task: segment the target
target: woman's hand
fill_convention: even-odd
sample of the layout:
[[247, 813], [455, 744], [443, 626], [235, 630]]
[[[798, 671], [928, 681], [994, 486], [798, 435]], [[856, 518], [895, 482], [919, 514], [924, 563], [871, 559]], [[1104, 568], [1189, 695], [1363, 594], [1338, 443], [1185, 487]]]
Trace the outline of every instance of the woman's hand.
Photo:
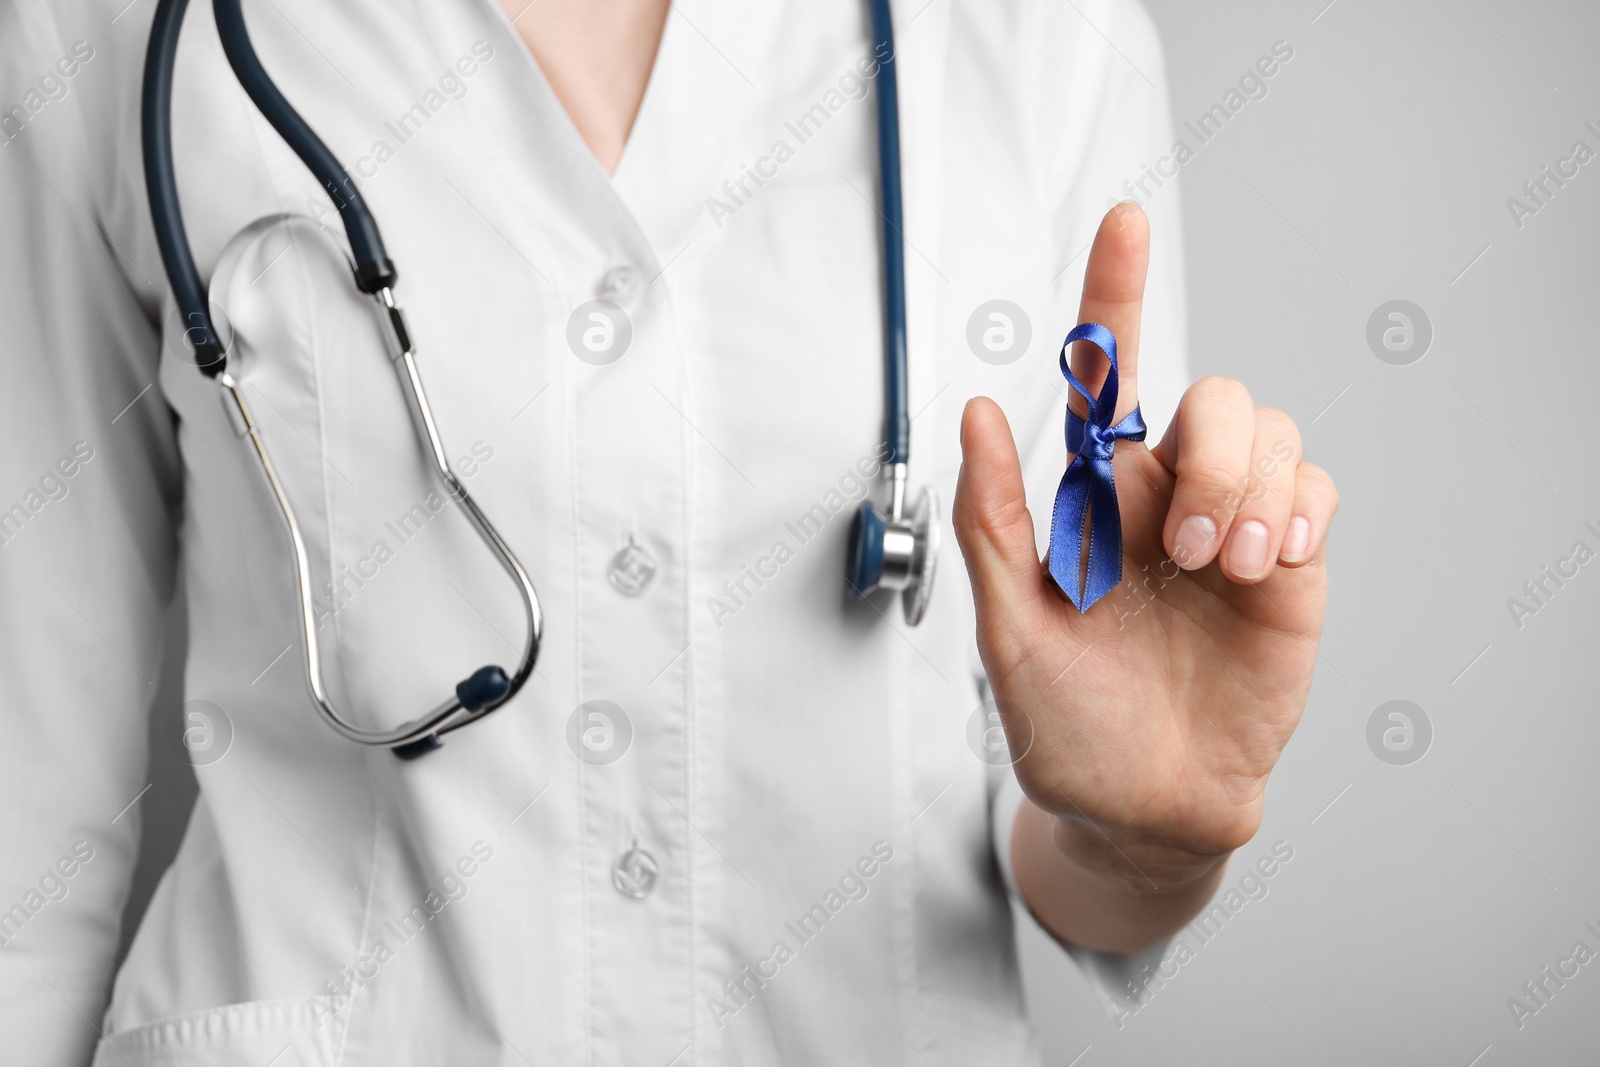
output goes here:
[[[1030, 906], [1059, 936], [1106, 951], [1130, 951], [1176, 930], [1210, 897], [1228, 854], [1250, 839], [1259, 825], [1266, 780], [1302, 713], [1311, 683], [1326, 602], [1325, 541], [1339, 498], [1328, 474], [1302, 460], [1296, 423], [1279, 411], [1257, 407], [1239, 382], [1208, 377], [1189, 388], [1170, 428], [1158, 446], [1119, 441], [1114, 462], [1124, 541], [1123, 583], [1083, 615], [1059, 592], [1037, 555], [1017, 452], [1002, 411], [984, 397], [969, 403], [962, 424], [963, 463], [954, 508], [954, 522], [975, 594], [979, 648], [1027, 798], [1014, 835], [1016, 875]], [[1115, 423], [1136, 406], [1141, 309], [1149, 246], [1148, 219], [1127, 202], [1109, 212], [1097, 233], [1087, 270], [1079, 320], [1107, 326], [1117, 338], [1121, 389]], [[1099, 350], [1080, 341], [1072, 356], [1073, 373], [1097, 395], [1108, 365]]]

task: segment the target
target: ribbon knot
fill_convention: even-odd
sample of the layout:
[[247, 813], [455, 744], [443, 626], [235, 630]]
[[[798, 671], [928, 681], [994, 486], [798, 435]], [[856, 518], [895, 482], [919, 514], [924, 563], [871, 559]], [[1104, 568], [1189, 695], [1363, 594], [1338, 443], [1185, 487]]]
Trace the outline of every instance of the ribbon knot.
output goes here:
[[[1096, 323], [1083, 323], [1067, 334], [1060, 355], [1060, 368], [1069, 386], [1087, 402], [1088, 419], [1079, 417], [1069, 407], [1066, 418], [1066, 445], [1074, 456], [1059, 485], [1054, 504], [1048, 561], [1051, 577], [1082, 613], [1120, 583], [1122, 572], [1122, 532], [1114, 478], [1113, 459], [1117, 440], [1142, 441], [1148, 432], [1138, 407], [1113, 426], [1119, 387], [1115, 337], [1110, 330]], [[1089, 341], [1104, 352], [1110, 365], [1099, 397], [1094, 397], [1069, 369], [1070, 345], [1079, 340]], [[1089, 528], [1087, 564], [1083, 563], [1086, 518]]]
[[1069, 411], [1069, 419], [1076, 424], [1078, 441], [1074, 444], [1069, 435], [1069, 449], [1075, 454], [1084, 456], [1091, 462], [1113, 459], [1115, 445], [1118, 435], [1113, 428], [1104, 428], [1094, 423], [1086, 423]]

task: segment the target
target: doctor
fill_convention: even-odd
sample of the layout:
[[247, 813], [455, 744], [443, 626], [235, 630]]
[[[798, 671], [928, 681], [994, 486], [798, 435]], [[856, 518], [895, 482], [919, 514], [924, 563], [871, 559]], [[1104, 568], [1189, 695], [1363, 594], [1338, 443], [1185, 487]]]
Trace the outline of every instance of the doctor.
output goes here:
[[[347, 742], [317, 720], [302, 677], [290, 550], [282, 522], [212, 383], [194, 369], [166, 286], [142, 181], [137, 104], [151, 0], [19, 0], [0, 9], [0, 367], [0, 695], [6, 850], [0, 869], [0, 1036], [9, 1058], [35, 1065], [1037, 1063], [1012, 950], [1010, 893], [1066, 946], [1112, 958], [1158, 944], [1203, 906], [1259, 822], [1267, 777], [1306, 704], [1325, 604], [1324, 543], [1338, 498], [1289, 421], [1228, 380], [1184, 384], [1176, 189], [1101, 216], [1106, 198], [1171, 147], [1159, 52], [1148, 17], [1131, 1], [897, 4], [916, 476], [955, 502], [949, 559], [922, 626], [909, 629], [891, 600], [851, 601], [840, 582], [854, 504], [882, 488], [882, 308], [870, 46], [862, 4], [539, 0], [276, 0], [244, 4], [261, 62], [353, 174], [383, 223], [445, 448], [539, 588], [546, 628], [536, 672], [508, 705], [415, 762]], [[470, 527], [431, 482], [368, 302], [352, 282], [328, 198], [239, 90], [202, 2], [182, 34], [173, 102], [174, 162], [191, 244], [235, 343], [238, 375], [302, 520], [317, 587], [316, 627], [336, 699], [371, 729], [412, 717], [473, 665], [516, 654], [522, 608]], [[1109, 326], [1120, 343], [1120, 417], [1142, 405], [1154, 443], [1117, 445], [1124, 582], [1081, 616], [1039, 566], [1052, 492], [1066, 462], [1054, 341], [1080, 320]], [[137, 856], [152, 709], [162, 743], [194, 763], [201, 790], [180, 849], [114, 977], [120, 917]], [[595, 299], [621, 310], [627, 340], [596, 359], [579, 312]], [[997, 297], [1011, 302], [1011, 361], [967, 342]], [[187, 646], [164, 646], [163, 618], [181, 596]], [[181, 670], [183, 707], [156, 706], [160, 678]], [[1105, 360], [1080, 349], [1073, 371], [1097, 391]]]

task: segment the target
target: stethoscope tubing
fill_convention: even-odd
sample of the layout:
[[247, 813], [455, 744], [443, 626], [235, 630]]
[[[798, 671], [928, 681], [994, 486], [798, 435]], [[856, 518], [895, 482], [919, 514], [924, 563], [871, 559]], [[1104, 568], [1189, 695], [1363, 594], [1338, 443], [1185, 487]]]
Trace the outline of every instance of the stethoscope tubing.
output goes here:
[[[869, 0], [874, 56], [877, 62], [876, 94], [885, 314], [885, 428], [887, 451], [885, 463], [901, 468], [909, 462], [910, 429], [907, 372], [908, 355], [902, 191], [896, 59], [892, 16], [888, 0]], [[903, 477], [898, 478], [902, 486], [894, 495], [903, 499]], [[900, 507], [891, 506], [893, 517], [899, 518]]]
[[495, 667], [485, 667], [456, 686], [456, 694], [422, 716], [385, 731], [357, 727], [334, 705], [324, 681], [316, 628], [313, 580], [309, 557], [297, 515], [239, 381], [228, 370], [228, 349], [211, 318], [208, 292], [199, 277], [183, 221], [173, 166], [170, 115], [175, 56], [188, 0], [158, 0], [147, 54], [141, 117], [148, 191], [157, 239], [178, 308], [200, 369], [219, 383], [235, 431], [248, 439], [290, 534], [306, 680], [319, 714], [339, 735], [362, 745], [387, 748], [410, 757], [436, 746], [438, 737], [487, 715], [511, 700], [534, 671], [542, 634], [542, 609], [526, 569], [453, 471], [428, 400], [405, 319], [391, 288], [397, 275], [385, 251], [377, 225], [347, 172], [275, 88], [253, 52], [238, 0], [214, 0], [217, 22], [229, 61], [252, 100], [318, 178], [339, 207], [356, 261], [352, 265], [357, 285], [376, 300], [385, 338], [397, 367], [417, 434], [449, 494], [517, 585], [526, 621], [526, 634], [518, 666], [509, 676]]

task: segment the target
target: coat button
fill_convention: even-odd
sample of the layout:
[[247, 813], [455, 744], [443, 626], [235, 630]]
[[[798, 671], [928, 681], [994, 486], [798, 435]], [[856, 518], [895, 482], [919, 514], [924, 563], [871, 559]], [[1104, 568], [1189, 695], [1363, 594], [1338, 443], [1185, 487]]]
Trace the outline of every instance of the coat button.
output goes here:
[[613, 556], [608, 571], [608, 578], [613, 587], [625, 595], [635, 597], [641, 595], [657, 571], [658, 566], [653, 555], [630, 535], [627, 544]]
[[659, 871], [658, 865], [649, 852], [641, 848], [635, 843], [615, 861], [611, 873], [612, 885], [619, 894], [634, 900], [642, 900], [652, 892], [656, 884]]
[[631, 304], [641, 289], [641, 273], [631, 265], [623, 264], [608, 269], [602, 276], [597, 287], [596, 295], [600, 299], [607, 300], [621, 307]]

